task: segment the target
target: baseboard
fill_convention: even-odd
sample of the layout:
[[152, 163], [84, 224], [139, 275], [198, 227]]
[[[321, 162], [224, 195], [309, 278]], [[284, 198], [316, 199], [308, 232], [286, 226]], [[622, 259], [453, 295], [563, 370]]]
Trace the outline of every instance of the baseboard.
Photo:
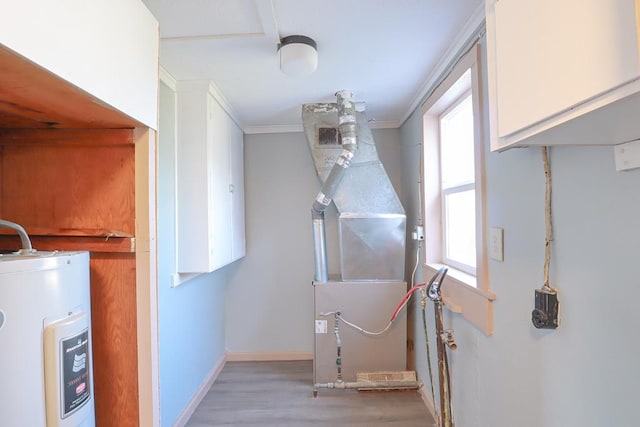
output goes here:
[[213, 368], [211, 372], [207, 375], [206, 379], [194, 395], [181, 414], [173, 423], [173, 427], [184, 427], [195, 411], [221, 372], [226, 362], [226, 356], [222, 355]]
[[227, 352], [226, 357], [226, 361], [285, 361], [308, 360], [313, 360], [313, 352], [276, 352], [272, 353], [266, 352]]
[[436, 426], [438, 419], [435, 410], [435, 405], [431, 395], [427, 390], [429, 389], [425, 383], [419, 388], [419, 392], [424, 403], [434, 420], [436, 420]]

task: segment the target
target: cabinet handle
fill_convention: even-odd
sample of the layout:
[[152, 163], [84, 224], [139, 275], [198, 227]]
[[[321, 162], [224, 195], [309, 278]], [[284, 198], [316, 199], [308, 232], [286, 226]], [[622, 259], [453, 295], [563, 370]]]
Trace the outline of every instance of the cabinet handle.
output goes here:
[[234, 186], [233, 184], [229, 184], [229, 192], [233, 193], [234, 191]]

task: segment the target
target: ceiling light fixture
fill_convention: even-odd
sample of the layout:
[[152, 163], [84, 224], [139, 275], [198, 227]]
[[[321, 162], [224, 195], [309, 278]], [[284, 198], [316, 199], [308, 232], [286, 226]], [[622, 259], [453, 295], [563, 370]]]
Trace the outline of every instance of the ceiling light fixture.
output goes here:
[[280, 60], [280, 68], [285, 74], [292, 75], [305, 75], [310, 74], [316, 70], [317, 66], [317, 45], [315, 41], [307, 36], [299, 35], [291, 35], [281, 39], [278, 48]]

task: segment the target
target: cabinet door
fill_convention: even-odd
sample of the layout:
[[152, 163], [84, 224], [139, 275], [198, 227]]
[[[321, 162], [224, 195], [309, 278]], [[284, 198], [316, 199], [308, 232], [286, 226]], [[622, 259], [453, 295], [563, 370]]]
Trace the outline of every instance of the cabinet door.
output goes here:
[[498, 136], [505, 137], [561, 113], [577, 107], [593, 98], [600, 96], [639, 77], [640, 71], [636, 14], [634, 2], [627, 0], [564, 0], [560, 2], [552, 0], [523, 1], [519, 0], [488, 0], [487, 13], [494, 7], [493, 28], [488, 24], [489, 49], [495, 48], [493, 55], [496, 89], [494, 94], [497, 98]]
[[230, 158], [231, 180], [232, 204], [232, 260], [234, 261], [245, 256], [246, 252], [245, 229], [245, 214], [244, 191], [244, 154], [243, 131], [232, 121], [230, 121]]
[[223, 109], [213, 97], [209, 95], [210, 112], [212, 119], [210, 128], [212, 140], [211, 146], [210, 173], [211, 195], [210, 200], [211, 204], [209, 210], [213, 233], [211, 252], [213, 268], [217, 269], [231, 262], [232, 226], [231, 211], [232, 201], [230, 189], [231, 182], [230, 177], [229, 128], [228, 117]]
[[204, 273], [219, 269], [244, 255], [244, 196], [242, 131], [238, 128], [212, 94], [208, 82], [178, 82], [178, 136], [177, 149], [178, 167], [177, 171], [178, 195], [178, 271], [182, 273]]
[[177, 140], [176, 144], [177, 156], [177, 213], [178, 271], [188, 273], [211, 271], [210, 250], [213, 234], [208, 212], [211, 208], [211, 175], [209, 169], [212, 154], [211, 143], [212, 139], [211, 128], [212, 117], [208, 108], [206, 94], [188, 87], [179, 91], [177, 98]]

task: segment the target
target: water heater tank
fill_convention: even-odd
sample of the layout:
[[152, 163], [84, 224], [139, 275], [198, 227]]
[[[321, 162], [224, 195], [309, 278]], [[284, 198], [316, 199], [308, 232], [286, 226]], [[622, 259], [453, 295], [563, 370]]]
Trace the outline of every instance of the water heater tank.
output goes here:
[[0, 426], [60, 427], [75, 426], [95, 426], [93, 391], [89, 265], [89, 254], [85, 252], [36, 252], [32, 254], [0, 254]]

